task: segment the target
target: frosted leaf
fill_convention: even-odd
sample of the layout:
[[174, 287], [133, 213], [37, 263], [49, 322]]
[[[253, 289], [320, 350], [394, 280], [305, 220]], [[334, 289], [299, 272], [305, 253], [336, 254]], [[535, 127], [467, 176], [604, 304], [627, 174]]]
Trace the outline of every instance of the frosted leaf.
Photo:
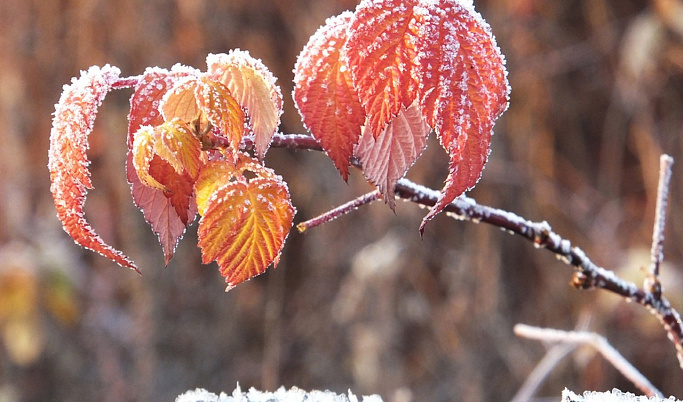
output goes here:
[[[167, 264], [173, 256], [175, 248], [183, 234], [187, 224], [194, 220], [196, 209], [192, 195], [192, 187], [189, 176], [178, 175], [171, 166], [158, 157], [152, 158], [149, 164], [149, 170], [154, 173], [153, 177], [165, 177], [168, 181], [165, 186], [173, 186], [173, 194], [142, 184], [133, 165], [133, 154], [129, 151], [126, 166], [128, 180], [130, 184], [134, 202], [141, 210], [146, 220], [157, 235], [164, 252], [165, 260]], [[170, 71], [158, 68], [147, 68], [130, 100], [131, 108], [129, 115], [128, 137], [129, 149], [133, 146], [134, 135], [143, 125], [156, 126], [161, 124], [165, 121], [160, 111], [160, 106], [167, 91], [177, 83], [199, 75], [198, 70], [176, 64]]]
[[207, 76], [205, 76], [200, 79], [195, 91], [195, 95], [198, 106], [206, 117], [219, 131], [224, 136], [229, 140], [233, 154], [238, 152], [240, 144], [245, 133], [245, 115], [241, 107], [235, 98], [231, 94], [229, 89], [221, 82]]
[[[200, 174], [195, 186], [200, 198], [199, 204], [202, 217], [199, 222], [198, 233], [198, 243], [202, 251], [202, 261], [206, 264], [216, 260], [227, 284], [227, 291], [242, 282], [262, 273], [272, 264], [276, 265], [296, 211], [291, 203], [287, 186], [279, 177], [257, 177], [247, 182], [243, 180], [231, 181], [224, 180], [218, 185], [210, 180], [215, 172], [204, 173], [210, 169], [232, 169], [232, 164], [226, 161], [216, 161], [208, 165]], [[207, 196], [201, 194], [212, 193]]]
[[81, 72], [81, 77], [73, 79], [71, 85], [65, 85], [59, 101], [56, 105], [50, 139], [50, 146], [48, 154], [48, 166], [50, 173], [51, 184], [50, 189], [52, 193], [59, 218], [65, 231], [81, 246], [99, 253], [122, 266], [138, 271], [136, 265], [119, 251], [106, 244], [95, 232], [84, 217], [83, 209], [88, 189], [92, 188], [88, 167], [90, 163], [86, 154], [88, 147], [88, 136], [92, 131], [97, 111], [105, 97], [119, 77], [120, 69], [108, 65], [101, 67], [93, 67]]
[[382, 133], [375, 140], [370, 130], [366, 127], [354, 154], [360, 159], [365, 177], [377, 186], [383, 195], [385, 201], [393, 210], [395, 205], [394, 192], [394, 187], [397, 181], [403, 177], [407, 171], [418, 158], [426, 146], [428, 134], [431, 130], [422, 117], [419, 107], [415, 103], [407, 109], [402, 109], [397, 116], [393, 118]]
[[346, 40], [347, 32], [353, 13], [345, 12], [338, 16], [327, 19], [325, 23], [310, 39], [298, 57], [295, 67], [293, 99], [305, 126], [319, 142], [340, 172], [345, 181], [348, 177], [348, 168], [354, 145], [358, 142], [365, 114], [351, 79], [350, 72], [343, 56], [343, 47]]
[[176, 83], [165, 95], [160, 106], [164, 119], [169, 121], [175, 118], [188, 122], [197, 117], [199, 111], [199, 107], [195, 98], [195, 90], [197, 87], [197, 78], [193, 77], [189, 77]]
[[416, 10], [422, 25], [420, 30], [429, 40], [420, 41], [417, 46], [417, 55], [420, 68], [418, 72], [421, 84], [418, 95], [423, 114], [430, 126], [434, 128], [443, 147], [450, 155], [449, 173], [439, 201], [422, 222], [421, 231], [428, 221], [458, 196], [475, 185], [480, 177], [488, 156], [491, 136], [495, 121], [508, 106], [509, 87], [503, 58], [488, 25], [470, 4], [454, 0], [440, 0], [437, 7], [435, 3], [424, 4]]
[[416, 22], [413, 11], [419, 0], [381, 0], [375, 1], [363, 0], [356, 9], [349, 30], [349, 38], [344, 47], [347, 63], [351, 70], [354, 86], [358, 91], [364, 109], [369, 119], [370, 130], [376, 138], [390, 120], [399, 113], [401, 107], [409, 107], [415, 98], [418, 87], [418, 82], [413, 70], [417, 69], [415, 44], [419, 41], [419, 26]]
[[207, 58], [208, 75], [222, 82], [229, 90], [231, 94], [244, 109], [249, 118], [249, 125], [254, 134], [256, 151], [259, 158], [263, 158], [280, 123], [280, 119], [283, 109], [283, 98], [275, 77], [261, 61], [252, 57], [248, 52], [237, 49], [225, 54], [209, 54]]

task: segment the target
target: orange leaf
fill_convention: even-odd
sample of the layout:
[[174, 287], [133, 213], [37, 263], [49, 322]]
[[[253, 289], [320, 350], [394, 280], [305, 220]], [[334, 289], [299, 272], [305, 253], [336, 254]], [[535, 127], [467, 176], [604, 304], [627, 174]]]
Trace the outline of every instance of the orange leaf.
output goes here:
[[238, 103], [245, 109], [249, 119], [249, 124], [254, 133], [255, 149], [259, 159], [263, 158], [270, 145], [271, 140], [279, 125], [282, 112], [283, 99], [280, 89], [276, 84], [276, 79], [261, 61], [252, 57], [247, 51], [233, 50], [227, 54], [209, 54], [207, 58], [208, 69], [207, 73], [210, 77], [223, 83]]
[[348, 179], [350, 158], [361, 134], [361, 127], [365, 119], [365, 113], [353, 85], [350, 73], [341, 52], [347, 38], [347, 30], [351, 21], [352, 13], [346, 12], [336, 17], [330, 18], [311, 38], [299, 56], [295, 68], [295, 85], [293, 96], [305, 126], [321, 144], [341, 174], [344, 180]]
[[397, 181], [403, 177], [407, 171], [417, 159], [425, 148], [430, 129], [422, 117], [419, 107], [414, 103], [410, 108], [401, 110], [397, 116], [393, 118], [376, 140], [367, 126], [354, 153], [360, 159], [365, 177], [377, 186], [382, 193], [385, 200], [393, 210], [395, 205], [394, 192], [394, 187]]
[[229, 89], [222, 83], [204, 76], [200, 79], [195, 93], [198, 105], [201, 110], [214, 127], [217, 127], [222, 135], [228, 138], [233, 154], [238, 154], [240, 144], [245, 132], [245, 116], [239, 104], [231, 94]]
[[149, 174], [150, 163], [155, 155], [171, 165], [176, 172], [181, 175], [187, 173], [192, 179], [196, 178], [200, 167], [203, 162], [201, 144], [186, 124], [181, 123], [178, 119], [173, 120], [154, 127], [148, 126], [143, 126], [135, 133], [132, 150], [133, 156], [133, 164], [141, 181], [147, 186], [164, 191], [170, 191]]
[[[264, 272], [269, 265], [276, 264], [296, 212], [291, 203], [287, 187], [279, 176], [269, 177], [257, 177], [250, 180], [241, 180], [229, 181], [216, 188], [211, 181], [203, 181], [203, 177], [214, 177], [213, 173], [202, 174], [195, 185], [198, 193], [202, 193], [204, 185], [215, 188], [200, 206], [202, 213], [198, 230], [199, 245], [202, 250], [202, 261], [206, 264], [216, 260], [222, 274], [226, 279], [228, 290], [240, 283]], [[217, 171], [234, 168], [230, 166], [224, 167], [230, 162], [222, 161], [208, 164], [203, 170], [215, 169]]]
[[428, 122], [436, 131], [442, 145], [450, 157], [449, 173], [441, 197], [423, 221], [420, 230], [424, 229], [425, 224], [458, 196], [475, 185], [480, 177], [488, 156], [491, 135], [495, 121], [507, 107], [509, 91], [503, 57], [487, 23], [472, 7], [455, 0], [440, 0], [437, 6], [420, 7], [417, 12], [424, 24], [422, 28], [425, 38], [418, 43], [418, 58], [420, 65], [420, 79], [422, 84], [419, 96], [424, 115]]
[[[196, 206], [192, 197], [192, 183], [189, 175], [179, 176], [170, 165], [157, 156], [151, 160], [149, 170], [152, 177], [164, 178], [172, 193], [161, 191], [142, 184], [133, 166], [133, 153], [129, 150], [126, 166], [127, 174], [135, 204], [142, 210], [145, 218], [157, 235], [164, 251], [165, 261], [167, 265], [174, 253], [175, 247], [185, 231], [186, 225], [193, 220], [196, 213]], [[199, 71], [186, 67], [174, 66], [171, 71], [157, 68], [148, 68], [138, 84], [131, 98], [131, 108], [129, 116], [128, 138], [129, 148], [132, 150], [134, 135], [143, 125], [157, 126], [163, 123], [164, 119], [159, 107], [167, 91], [177, 82], [189, 76], [197, 76]]]
[[163, 113], [166, 122], [178, 117], [181, 121], [189, 122], [198, 116], [199, 108], [195, 96], [195, 91], [197, 87], [197, 79], [192, 77], [176, 83], [172, 89], [166, 93], [160, 107]]
[[235, 181], [248, 181], [244, 174], [247, 171], [252, 173], [258, 177], [274, 180], [282, 180], [280, 176], [276, 175], [272, 170], [262, 165], [259, 161], [252, 158], [247, 153], [239, 153], [235, 164], [227, 163], [222, 160], [211, 161], [202, 168], [199, 174], [195, 185], [196, 199], [200, 214], [204, 214], [209, 198], [215, 193], [218, 188]]
[[155, 135], [155, 128], [150, 126], [143, 126], [135, 133], [133, 145], [131, 151], [133, 156], [132, 161], [140, 181], [147, 186], [158, 190], [170, 192], [164, 185], [160, 183], [149, 174], [149, 170], [152, 159], [156, 156], [155, 147], [156, 140]]
[[370, 129], [376, 139], [392, 118], [398, 114], [402, 106], [409, 107], [415, 98], [418, 88], [418, 82], [414, 73], [417, 68], [416, 45], [423, 39], [413, 17], [413, 9], [419, 0], [363, 0], [356, 9], [349, 30], [349, 36], [345, 49], [354, 84], [369, 120]]
[[103, 67], [92, 67], [78, 78], [73, 79], [71, 85], [66, 85], [56, 106], [50, 138], [49, 160], [48, 165], [51, 181], [50, 187], [58, 214], [64, 229], [79, 245], [99, 253], [122, 266], [139, 271], [133, 262], [119, 251], [106, 244], [95, 232], [85, 219], [83, 212], [83, 207], [88, 189], [93, 189], [88, 168], [90, 162], [87, 158], [88, 136], [92, 131], [98, 108], [111, 88], [112, 84], [118, 79], [120, 72], [118, 68], [107, 65]]

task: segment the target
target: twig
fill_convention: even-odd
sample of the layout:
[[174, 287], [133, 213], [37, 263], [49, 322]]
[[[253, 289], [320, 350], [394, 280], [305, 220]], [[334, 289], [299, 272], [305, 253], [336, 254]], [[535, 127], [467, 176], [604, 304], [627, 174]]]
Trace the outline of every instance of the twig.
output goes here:
[[[571, 242], [553, 231], [547, 222], [532, 222], [510, 212], [478, 204], [473, 199], [461, 196], [445, 208], [445, 212], [456, 219], [487, 223], [529, 240], [538, 248], [544, 248], [555, 254], [562, 261], [575, 267], [575, 273], [572, 283], [575, 287], [581, 289], [602, 288], [644, 306], [658, 319], [665, 329], [669, 338], [676, 348], [679, 364], [683, 369], [683, 325], [679, 313], [673, 308], [665, 297], [655, 298], [653, 294], [640, 289], [633, 283], [617, 277], [613, 272], [598, 266], [590, 260], [580, 248], [572, 246]], [[439, 192], [414, 183], [406, 179], [402, 179], [396, 184], [395, 191], [396, 196], [421, 205], [434, 206], [439, 196]], [[312, 150], [321, 150], [320, 145], [310, 135], [292, 134], [276, 134], [273, 138], [272, 146]], [[360, 166], [358, 162], [352, 160], [353, 165]]]
[[363, 205], [379, 199], [382, 195], [379, 190], [374, 190], [340, 206], [329, 211], [314, 218], [298, 224], [297, 229], [302, 233], [306, 230], [336, 219], [357, 209]]
[[611, 346], [607, 340], [603, 337], [594, 333], [574, 331], [562, 331], [554, 329], [550, 329], [534, 327], [522, 324], [517, 324], [514, 328], [515, 334], [521, 337], [555, 343], [559, 343], [579, 345], [587, 344], [593, 346], [607, 360], [639, 389], [648, 396], [654, 396], [663, 397], [662, 393], [630, 363], [615, 349]]
[[648, 275], [644, 282], [644, 289], [652, 294], [657, 299], [661, 298], [662, 287], [659, 278], [659, 272], [660, 264], [663, 259], [663, 252], [664, 232], [669, 191], [672, 172], [673, 158], [666, 154], [660, 156], [660, 167], [656, 203], [652, 245], [651, 250], [651, 260]]
[[[542, 359], [528, 376], [511, 401], [512, 402], [521, 402], [531, 400], [536, 393], [538, 389], [548, 376], [565, 356], [574, 350], [578, 346], [575, 344], [562, 343], [554, 345], [548, 350]], [[588, 328], [590, 319], [588, 315], [582, 314], [579, 321], [574, 329], [580, 331]]]
[[538, 363], [525, 382], [512, 399], [511, 402], [522, 402], [531, 400], [539, 387], [548, 375], [566, 355], [573, 351], [577, 346], [573, 344], [557, 344], [552, 347], [545, 355], [542, 360]]

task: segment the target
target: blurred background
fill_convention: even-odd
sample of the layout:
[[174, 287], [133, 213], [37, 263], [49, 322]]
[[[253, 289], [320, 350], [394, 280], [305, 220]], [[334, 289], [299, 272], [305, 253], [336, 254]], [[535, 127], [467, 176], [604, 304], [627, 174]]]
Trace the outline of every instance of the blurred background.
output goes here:
[[[500, 401], [512, 398], [546, 350], [542, 344], [514, 337], [512, 327], [516, 322], [571, 330], [581, 322], [605, 337], [666, 394], [683, 398], [683, 373], [662, 327], [643, 308], [601, 291], [578, 291], [567, 286], [573, 271], [550, 253], [490, 226], [436, 217], [421, 240], [417, 229], [425, 210], [399, 201], [395, 214], [380, 202], [302, 234], [291, 232], [279, 266], [227, 293], [216, 265], [202, 266], [196, 242], [196, 223], [189, 228], [168, 268], [154, 234], [133, 204], [124, 169], [129, 89], [110, 93], [100, 110], [89, 153], [95, 188], [85, 204], [87, 218], [107, 242], [124, 251], [142, 268], [142, 277], [76, 245], [61, 229], [49, 190], [47, 152], [52, 112], [65, 83], [91, 65], [115, 64], [126, 75], [140, 75], [148, 65], [169, 68], [177, 62], [204, 69], [206, 55], [241, 47], [262, 60], [278, 78], [285, 98], [282, 132], [304, 132], [291, 98], [293, 68], [298, 52], [326, 18], [357, 6], [352, 0], [3, 0], [0, 11], [0, 401], [167, 401], [190, 388], [230, 391], [237, 385], [273, 390], [281, 385], [379, 394], [387, 401]], [[556, 231], [583, 249], [597, 263], [640, 285], [648, 263], [660, 153], [676, 158], [666, 231], [664, 277], [665, 294], [678, 309], [683, 309], [683, 141], [683, 5], [680, 0], [480, 0], [474, 4], [491, 25], [508, 63], [512, 92], [510, 108], [497, 123], [489, 162], [479, 185], [469, 194], [481, 203], [511, 211], [533, 220], [547, 220]], [[371, 190], [358, 171], [345, 183], [322, 153], [271, 149], [265, 161], [288, 181], [300, 222]], [[618, 389], [638, 392], [593, 350], [583, 347], [557, 365], [537, 394], [557, 401], [564, 386], [576, 391]], [[446, 155], [433, 137], [427, 150], [408, 175], [414, 181], [440, 190], [446, 175]]]

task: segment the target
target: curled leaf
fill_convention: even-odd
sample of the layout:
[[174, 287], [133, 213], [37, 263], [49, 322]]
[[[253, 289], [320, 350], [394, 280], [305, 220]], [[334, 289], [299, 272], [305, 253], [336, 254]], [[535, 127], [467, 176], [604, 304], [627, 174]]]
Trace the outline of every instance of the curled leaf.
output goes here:
[[58, 214], [64, 229], [79, 245], [99, 253], [122, 266], [139, 271], [135, 264], [119, 251], [106, 244], [95, 232], [84, 217], [83, 208], [88, 189], [93, 189], [88, 169], [89, 161], [86, 154], [88, 147], [88, 136], [92, 131], [98, 108], [121, 73], [118, 68], [107, 65], [103, 67], [92, 67], [78, 78], [73, 79], [71, 85], [66, 85], [56, 106], [50, 138], [49, 160], [48, 164], [51, 182], [50, 187]]
[[164, 123], [155, 127], [143, 126], [135, 133], [133, 145], [131, 150], [133, 155], [133, 164], [142, 183], [148, 186], [171, 194], [173, 192], [150, 174], [150, 163], [156, 155], [171, 166], [178, 175], [188, 174], [192, 179], [196, 178], [200, 167], [203, 162], [200, 142], [187, 125], [182, 123], [177, 118], [169, 122]]

